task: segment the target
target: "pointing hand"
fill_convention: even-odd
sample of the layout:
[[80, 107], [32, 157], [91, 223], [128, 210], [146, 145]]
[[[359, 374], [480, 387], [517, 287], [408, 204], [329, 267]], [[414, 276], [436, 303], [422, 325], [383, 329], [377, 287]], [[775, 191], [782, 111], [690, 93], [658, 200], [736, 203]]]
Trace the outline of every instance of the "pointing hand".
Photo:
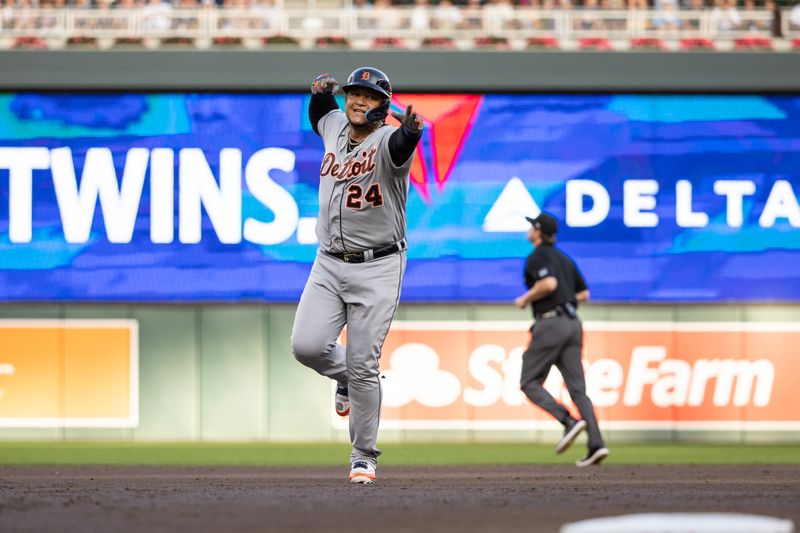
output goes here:
[[405, 113], [401, 114], [397, 112], [392, 112], [392, 116], [396, 119], [412, 133], [415, 134], [419, 133], [424, 127], [424, 123], [421, 116], [412, 110], [412, 105], [408, 105]]

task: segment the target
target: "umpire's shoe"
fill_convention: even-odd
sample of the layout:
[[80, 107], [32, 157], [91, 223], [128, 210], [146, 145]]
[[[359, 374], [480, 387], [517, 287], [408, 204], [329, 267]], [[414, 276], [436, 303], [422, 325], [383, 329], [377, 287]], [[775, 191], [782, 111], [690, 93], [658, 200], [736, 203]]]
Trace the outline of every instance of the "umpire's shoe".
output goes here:
[[555, 450], [557, 454], [563, 453], [569, 448], [580, 433], [585, 429], [587, 424], [584, 420], [576, 420], [570, 417], [569, 417], [565, 425], [564, 435], [557, 444]]
[[347, 388], [345, 387], [338, 386], [336, 390], [335, 401], [335, 410], [338, 415], [342, 417], [348, 417], [350, 410], [349, 393]]
[[356, 484], [369, 484], [374, 483], [376, 476], [376, 469], [375, 465], [363, 460], [352, 462], [349, 478], [349, 482]]
[[601, 447], [599, 448], [589, 449], [584, 457], [576, 462], [576, 466], [581, 467], [592, 466], [590, 465], [598, 464], [609, 455], [609, 450], [605, 447]]

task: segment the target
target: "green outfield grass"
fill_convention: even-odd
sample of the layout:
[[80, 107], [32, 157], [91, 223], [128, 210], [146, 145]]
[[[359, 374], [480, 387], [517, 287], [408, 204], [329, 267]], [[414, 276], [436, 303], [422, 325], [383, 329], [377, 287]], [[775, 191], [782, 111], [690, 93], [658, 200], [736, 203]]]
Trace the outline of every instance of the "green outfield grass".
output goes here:
[[[0, 442], [0, 465], [227, 465], [282, 466], [339, 465], [349, 456], [349, 444], [270, 443], [244, 443], [238, 444], [186, 443], [22, 442]], [[385, 443], [380, 461], [382, 465], [417, 465], [572, 464], [584, 451], [583, 445], [577, 445], [563, 455], [555, 455], [552, 445], [506, 444], [425, 444]], [[609, 445], [611, 452], [607, 464], [800, 464], [800, 445], [746, 445], [730, 444], [720, 445], [676, 444], [636, 445]]]

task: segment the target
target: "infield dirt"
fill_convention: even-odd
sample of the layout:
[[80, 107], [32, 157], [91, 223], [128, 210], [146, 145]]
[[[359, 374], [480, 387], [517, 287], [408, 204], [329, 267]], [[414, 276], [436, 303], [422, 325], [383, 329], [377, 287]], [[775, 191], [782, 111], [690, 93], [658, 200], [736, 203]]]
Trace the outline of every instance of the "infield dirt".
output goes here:
[[0, 532], [20, 532], [211, 532], [364, 531], [475, 532], [500, 531], [557, 532], [562, 524], [586, 518], [644, 512], [723, 512], [750, 513], [791, 519], [800, 526], [800, 466], [618, 466], [610, 464], [584, 469], [562, 466], [380, 467], [377, 484], [357, 487], [346, 482], [347, 468], [314, 467], [292, 468], [255, 467], [0, 467]]

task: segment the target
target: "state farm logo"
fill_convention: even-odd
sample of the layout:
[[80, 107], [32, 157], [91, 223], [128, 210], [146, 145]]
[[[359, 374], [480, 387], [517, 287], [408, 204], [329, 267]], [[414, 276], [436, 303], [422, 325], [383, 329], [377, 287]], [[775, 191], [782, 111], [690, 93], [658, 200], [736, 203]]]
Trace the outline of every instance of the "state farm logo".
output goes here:
[[[717, 428], [800, 429], [800, 415], [795, 408], [795, 394], [792, 377], [800, 371], [800, 324], [696, 323], [639, 323], [589, 322], [585, 324], [584, 365], [588, 392], [605, 427], [668, 428]], [[382, 426], [393, 428], [483, 428], [502, 429], [550, 427], [552, 419], [529, 402], [519, 388], [522, 357], [528, 342], [527, 322], [398, 322], [394, 324], [385, 342], [381, 364], [384, 376]], [[560, 374], [554, 366], [543, 386], [555, 397], [576, 413]]]
[[[439, 354], [429, 345], [418, 343], [407, 343], [397, 348], [392, 354], [390, 360], [390, 369], [384, 372], [384, 405], [388, 407], [401, 407], [413, 401], [427, 407], [443, 407], [462, 400], [468, 405], [479, 407], [489, 406], [500, 401], [508, 405], [523, 405], [525, 397], [520, 390], [519, 381], [523, 348], [515, 348], [508, 355], [503, 347], [495, 345], [480, 346], [469, 355], [468, 370], [479, 386], [464, 386], [461, 381], [454, 373], [441, 369]], [[558, 387], [554, 380], [547, 384], [555, 393]]]
[[[761, 359], [753, 361], [737, 359], [698, 359], [692, 364], [682, 360], [666, 358], [667, 350], [665, 346], [638, 346], [633, 350], [626, 384], [624, 390], [623, 403], [630, 406], [641, 405], [646, 389], [650, 391], [650, 402], [659, 407], [684, 406], [702, 406], [710, 389], [713, 391], [711, 399], [713, 406], [723, 407], [732, 404], [738, 407], [751, 405], [764, 407], [770, 403], [776, 368], [768, 359]], [[609, 387], [609, 392], [603, 395], [604, 405], [612, 405], [618, 402], [621, 367], [615, 360], [602, 360], [597, 363], [608, 367], [592, 374], [601, 384]]]
[[[700, 359], [691, 365], [685, 361], [667, 358], [667, 349], [663, 346], [637, 346], [633, 350], [627, 367], [612, 359], [601, 359], [585, 365], [588, 392], [596, 407], [614, 406], [621, 401], [626, 406], [639, 406], [645, 401], [659, 407], [686, 406], [701, 406], [711, 388], [713, 406], [765, 406], [769, 404], [775, 373], [774, 365], [769, 360]], [[430, 346], [419, 343], [407, 343], [398, 347], [390, 357], [390, 369], [384, 373], [384, 406], [401, 407], [413, 401], [430, 408], [443, 407], [462, 400], [469, 406], [484, 407], [499, 402], [513, 406], [524, 404], [524, 397], [519, 386], [523, 347], [516, 347], [508, 353], [499, 345], [486, 345], [476, 348], [468, 357], [469, 376], [480, 386], [464, 386], [456, 375], [440, 368], [440, 355]], [[545, 383], [545, 388], [563, 403], [571, 403], [556, 369]]]
[[419, 343], [410, 343], [399, 346], [393, 353], [391, 359], [391, 369], [384, 373], [386, 380], [384, 387], [384, 405], [391, 407], [400, 407], [412, 401], [416, 401], [427, 407], [440, 407], [448, 405], [458, 400], [462, 387], [461, 383], [455, 375], [439, 368], [439, 357], [436, 351], [429, 346]]

